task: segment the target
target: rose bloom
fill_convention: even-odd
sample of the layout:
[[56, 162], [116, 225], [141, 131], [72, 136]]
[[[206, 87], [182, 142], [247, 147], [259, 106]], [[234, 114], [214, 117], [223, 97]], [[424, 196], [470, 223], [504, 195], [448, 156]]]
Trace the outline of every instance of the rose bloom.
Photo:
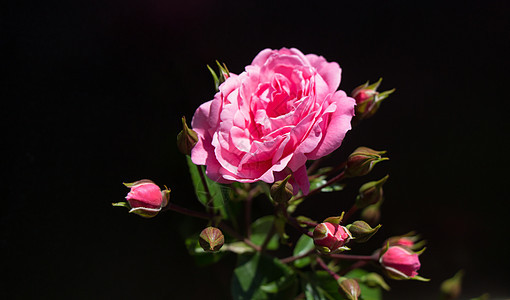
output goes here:
[[221, 183], [262, 181], [270, 183], [283, 179], [289, 174], [294, 174], [291, 180], [296, 194], [300, 188], [307, 195], [310, 186], [305, 167], [306, 160], [314, 160], [329, 154], [340, 146], [347, 131], [351, 129], [350, 122], [354, 114], [355, 100], [347, 96], [344, 91], [337, 91], [341, 77], [341, 69], [336, 62], [327, 62], [323, 57], [312, 54], [305, 55], [298, 50], [283, 48], [279, 50], [265, 49], [258, 54], [250, 65], [239, 75], [232, 74], [219, 86], [219, 91], [212, 100], [201, 105], [194, 114], [192, 126], [198, 135], [199, 139], [190, 156], [194, 164], [207, 166], [206, 173], [212, 179]]

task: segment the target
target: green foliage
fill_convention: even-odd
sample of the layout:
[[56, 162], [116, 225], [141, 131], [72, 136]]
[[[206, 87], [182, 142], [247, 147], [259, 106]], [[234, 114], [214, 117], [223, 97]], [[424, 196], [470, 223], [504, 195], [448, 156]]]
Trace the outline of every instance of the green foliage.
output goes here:
[[[203, 170], [203, 166], [198, 166], [194, 164], [191, 160], [190, 156], [186, 156], [187, 161], [193, 184], [196, 195], [199, 201], [206, 207], [212, 208], [220, 213], [222, 217], [228, 219], [227, 210], [224, 204], [228, 203], [228, 188], [208, 178]], [[207, 190], [204, 185], [200, 172], [202, 172], [205, 183], [207, 185]]]
[[[325, 271], [321, 271], [301, 273], [301, 283], [303, 287], [306, 299], [309, 300], [344, 300], [345, 298], [338, 291], [339, 286], [336, 280]], [[381, 300], [382, 296], [381, 287], [370, 287], [362, 282], [358, 281], [361, 289], [361, 299], [366, 300]], [[355, 269], [347, 274], [345, 277], [358, 279], [369, 273], [361, 269]]]
[[[297, 242], [293, 252], [293, 256], [297, 256], [302, 255], [306, 253], [315, 248], [313, 241], [313, 239], [306, 235], [302, 235]], [[311, 259], [308, 255], [307, 257], [301, 258], [294, 261], [294, 265], [298, 268], [302, 268], [306, 266], [311, 263]]]
[[[252, 224], [252, 232], [251, 239], [254, 244], [261, 246], [264, 242], [267, 236], [271, 231], [273, 224], [275, 220], [275, 217], [271, 215], [265, 216], [258, 219]], [[269, 250], [274, 250], [278, 249], [279, 245], [278, 235], [273, 235], [265, 248]]]
[[259, 253], [252, 255], [243, 254], [239, 256], [238, 264], [234, 271], [234, 274], [231, 286], [231, 290], [233, 299], [239, 300], [258, 299], [256, 300], [275, 299], [281, 300], [293, 299], [297, 293], [298, 283], [296, 274], [288, 267], [280, 262], [277, 258], [269, 257]]

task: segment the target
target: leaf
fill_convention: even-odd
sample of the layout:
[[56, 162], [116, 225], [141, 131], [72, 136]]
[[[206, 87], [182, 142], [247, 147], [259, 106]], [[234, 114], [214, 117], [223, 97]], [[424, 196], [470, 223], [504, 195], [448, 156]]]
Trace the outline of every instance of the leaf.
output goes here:
[[344, 189], [345, 185], [346, 184], [332, 184], [332, 185], [325, 187], [321, 189], [321, 192], [331, 192], [340, 191]]
[[218, 262], [225, 255], [225, 251], [215, 252], [206, 252], [199, 246], [198, 241], [198, 233], [185, 240], [185, 244], [191, 257], [192, 255], [197, 266], [204, 266], [212, 264]]
[[[302, 255], [308, 252], [313, 249], [314, 249], [315, 245], [314, 247], [313, 239], [306, 235], [302, 235], [297, 242], [292, 255], [297, 256]], [[308, 265], [311, 261], [311, 257], [305, 257], [294, 261], [294, 266], [301, 268]]]
[[[251, 239], [254, 244], [261, 246], [264, 242], [268, 233], [270, 232], [273, 225], [274, 220], [275, 220], [274, 216], [268, 215], [270, 216], [265, 216], [256, 220], [252, 225], [252, 230]], [[266, 249], [270, 250], [274, 250], [278, 249], [279, 245], [278, 235], [273, 235], [270, 240], [266, 247]]]
[[232, 298], [241, 300], [256, 299], [294, 299], [297, 292], [297, 282], [296, 277], [292, 270], [277, 259], [257, 253], [253, 255], [248, 255], [244, 254], [239, 256], [238, 264], [234, 271], [234, 274], [231, 286]]
[[[222, 217], [228, 219], [228, 217], [225, 206], [226, 200], [228, 196], [228, 187], [222, 185], [210, 179], [206, 176], [204, 171], [203, 176], [209, 191], [209, 196], [203, 182], [201, 176], [199, 172], [203, 172], [203, 167], [195, 165], [191, 160], [190, 156], [186, 156], [187, 161], [192, 180], [196, 195], [199, 201], [206, 207], [212, 207], [215, 211], [219, 211]], [[200, 167], [201, 171], [198, 171]]]
[[340, 294], [338, 290], [338, 283], [325, 271], [317, 271], [316, 273], [312, 272], [302, 273], [301, 275], [305, 284], [304, 283], [304, 288], [305, 296], [307, 300], [344, 300]]

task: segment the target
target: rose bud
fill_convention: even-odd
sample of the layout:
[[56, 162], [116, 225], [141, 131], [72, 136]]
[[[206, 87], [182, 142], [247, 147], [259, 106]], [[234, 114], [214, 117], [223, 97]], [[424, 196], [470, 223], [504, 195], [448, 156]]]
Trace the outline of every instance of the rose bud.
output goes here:
[[375, 235], [381, 226], [380, 224], [373, 228], [368, 224], [364, 221], [358, 220], [347, 226], [347, 228], [351, 234], [355, 242], [360, 243], [366, 242], [367, 241], [374, 235]]
[[346, 176], [351, 177], [362, 176], [368, 174], [377, 163], [389, 159], [389, 158], [380, 156], [386, 153], [386, 151], [376, 151], [372, 149], [365, 147], [358, 147], [354, 152], [350, 154], [347, 161], [346, 166], [345, 172]]
[[443, 281], [440, 287], [441, 295], [440, 299], [443, 300], [451, 300], [456, 299], [460, 296], [462, 288], [462, 284], [463, 270], [459, 270], [453, 277]]
[[389, 175], [387, 175], [379, 181], [372, 181], [364, 184], [360, 187], [358, 196], [357, 196], [355, 204], [358, 208], [364, 208], [370, 205], [376, 204], [383, 199], [383, 186], [388, 179]]
[[355, 279], [349, 278], [344, 278], [346, 277], [338, 279], [339, 289], [339, 293], [343, 295], [346, 299], [351, 300], [356, 300], [360, 297], [361, 293], [361, 289], [358, 283]]
[[420, 262], [418, 257], [418, 253], [415, 253], [408, 249], [402, 247], [396, 246], [391, 246], [385, 251], [383, 251], [380, 257], [379, 262], [386, 272], [386, 273], [390, 278], [399, 280], [404, 279], [410, 279], [427, 280], [419, 276], [417, 272], [420, 268]]
[[224, 237], [220, 229], [213, 227], [206, 227], [200, 234], [199, 239], [199, 243], [202, 248], [207, 252], [213, 252], [217, 251], [223, 246], [224, 242]]
[[352, 237], [348, 229], [338, 224], [334, 224], [329, 222], [325, 222], [317, 225], [314, 230], [313, 233], [314, 244], [318, 250], [324, 253], [331, 253], [340, 252], [345, 250], [349, 250], [349, 248], [344, 246]]
[[386, 91], [381, 93], [377, 92], [377, 90], [382, 81], [381, 77], [377, 82], [370, 85], [368, 81], [364, 84], [359, 86], [352, 91], [351, 95], [356, 101], [356, 118], [360, 120], [373, 116], [379, 108], [383, 100], [396, 90], [394, 89]]
[[415, 234], [414, 232], [411, 232], [404, 235], [391, 237], [387, 239], [384, 245], [395, 246], [399, 246], [412, 250], [416, 250], [422, 248], [426, 243], [426, 241], [418, 241], [420, 240], [420, 236]]
[[275, 202], [285, 204], [293, 197], [293, 189], [292, 185], [288, 182], [291, 176], [292, 175], [289, 175], [283, 180], [275, 182], [271, 187], [270, 192], [271, 196]]
[[183, 129], [177, 136], [177, 145], [180, 152], [186, 155], [191, 155], [191, 151], [195, 145], [197, 143], [198, 139], [197, 133], [188, 127], [186, 121], [185, 117], [183, 115], [182, 119]]
[[162, 191], [156, 184], [150, 180], [145, 179], [132, 183], [124, 183], [125, 186], [131, 188], [131, 190], [126, 197], [127, 202], [114, 203], [113, 206], [124, 206], [130, 209], [129, 213], [134, 213], [146, 218], [150, 218], [156, 216], [162, 208], [168, 204], [170, 190], [166, 189]]
[[381, 202], [378, 203], [373, 205], [370, 205], [363, 209], [361, 213], [361, 218], [364, 220], [369, 224], [373, 226], [379, 222], [381, 214], [380, 211], [380, 206]]

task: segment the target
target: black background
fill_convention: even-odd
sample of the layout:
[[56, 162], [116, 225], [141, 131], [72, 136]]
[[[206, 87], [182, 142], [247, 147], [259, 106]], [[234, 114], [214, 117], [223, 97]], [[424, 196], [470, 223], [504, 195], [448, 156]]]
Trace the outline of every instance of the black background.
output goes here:
[[[508, 2], [502, 1], [443, 3], [404, 1], [258, 2], [181, 1], [146, 1], [70, 1], [63, 3], [7, 1], [1, 4], [2, 109], [4, 155], [1, 222], [2, 273], [9, 276], [2, 289], [9, 298], [154, 299], [228, 299], [230, 274], [235, 258], [227, 258], [224, 264], [205, 268], [195, 267], [184, 246], [182, 237], [205, 226], [205, 222], [190, 223], [189, 219], [170, 212], [149, 220], [127, 214], [125, 209], [111, 207], [112, 202], [121, 201], [128, 190], [121, 183], [147, 178], [172, 188], [172, 201], [190, 208], [201, 209], [193, 194], [185, 162], [174, 145], [181, 115], [191, 118], [197, 106], [213, 97], [212, 79], [204, 65], [223, 60], [232, 72], [240, 73], [262, 48], [294, 47], [339, 62], [343, 70], [340, 88], [349, 92], [363, 82], [384, 77], [382, 89], [398, 89], [384, 104], [378, 114], [349, 133], [342, 146], [328, 162], [340, 162], [358, 145], [387, 150], [391, 160], [380, 165], [365, 179], [353, 182], [354, 191], [362, 182], [391, 174], [386, 187], [380, 238], [416, 230], [428, 241], [428, 249], [421, 257], [421, 276], [432, 278], [430, 283], [390, 281], [393, 289], [386, 299], [436, 299], [440, 283], [460, 269], [466, 270], [463, 299], [489, 292], [495, 297], [510, 297], [508, 283], [509, 254], [507, 217], [509, 209], [507, 187], [508, 93]], [[350, 206], [355, 194], [348, 192], [311, 199], [299, 211], [320, 220]], [[265, 207], [262, 198], [254, 204], [257, 213]]]

